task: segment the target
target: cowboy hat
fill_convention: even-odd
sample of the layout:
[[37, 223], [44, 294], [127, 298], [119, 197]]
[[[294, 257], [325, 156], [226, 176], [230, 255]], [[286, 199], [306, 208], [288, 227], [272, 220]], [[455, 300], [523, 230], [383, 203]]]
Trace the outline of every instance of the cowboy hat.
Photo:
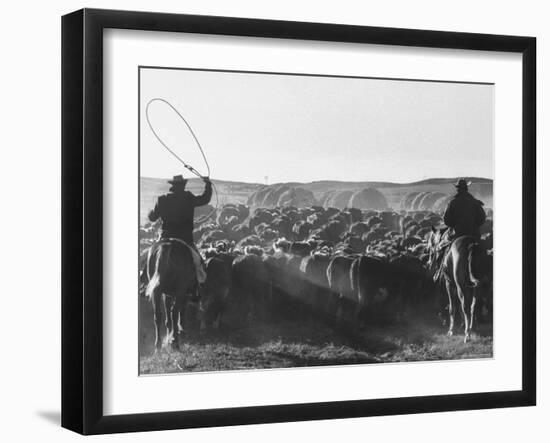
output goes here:
[[472, 183], [473, 182], [468, 182], [464, 179], [460, 179], [457, 181], [458, 182], [454, 184], [455, 188], [460, 189], [468, 189], [468, 188]]
[[187, 179], [185, 179], [181, 176], [183, 175], [175, 175], [172, 180], [168, 180], [168, 183], [172, 185], [181, 184], [185, 184], [187, 183]]

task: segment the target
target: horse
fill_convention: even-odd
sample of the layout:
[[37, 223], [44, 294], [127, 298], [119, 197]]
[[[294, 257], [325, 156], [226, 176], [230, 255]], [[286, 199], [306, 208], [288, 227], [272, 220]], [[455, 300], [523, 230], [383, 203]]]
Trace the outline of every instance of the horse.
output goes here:
[[155, 339], [155, 353], [162, 349], [161, 322], [164, 311], [166, 331], [166, 343], [171, 345], [173, 350], [179, 350], [178, 333], [185, 316], [185, 309], [191, 297], [197, 294], [198, 286], [195, 267], [192, 254], [189, 246], [183, 242], [176, 239], [161, 240], [157, 245], [153, 245], [148, 256], [147, 269], [149, 280], [146, 290], [146, 294], [152, 302], [153, 307], [156, 338]]
[[[453, 239], [446, 252], [440, 251], [441, 243], [447, 241], [448, 228], [437, 229], [433, 227], [429, 236], [428, 243], [429, 256], [428, 265], [431, 271], [435, 273], [438, 263], [442, 263], [439, 279], [443, 281], [448, 298], [449, 325], [448, 336], [454, 336], [454, 310], [455, 300], [459, 305], [464, 321], [464, 344], [470, 340], [474, 321], [474, 315], [477, 296], [477, 288], [481, 279], [476, 275], [478, 258], [481, 254], [481, 247], [478, 240], [472, 236], [463, 235]], [[437, 260], [439, 254], [444, 253], [442, 260]]]

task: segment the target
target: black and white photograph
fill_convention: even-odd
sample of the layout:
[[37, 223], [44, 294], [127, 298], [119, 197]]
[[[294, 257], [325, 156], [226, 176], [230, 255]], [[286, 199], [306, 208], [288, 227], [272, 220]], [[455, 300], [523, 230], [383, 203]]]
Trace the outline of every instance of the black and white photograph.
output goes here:
[[330, 76], [302, 73], [228, 71], [166, 66], [140, 66], [138, 70], [139, 212], [134, 229], [139, 229], [139, 256], [136, 267], [139, 307], [139, 375], [416, 362], [493, 358], [493, 224], [495, 84], [396, 78]]

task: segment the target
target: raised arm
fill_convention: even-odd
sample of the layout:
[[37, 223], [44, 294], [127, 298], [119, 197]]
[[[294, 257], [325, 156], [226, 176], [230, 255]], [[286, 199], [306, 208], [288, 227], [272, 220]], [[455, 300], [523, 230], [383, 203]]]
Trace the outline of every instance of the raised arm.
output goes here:
[[209, 178], [204, 178], [205, 186], [205, 188], [203, 194], [198, 196], [194, 196], [194, 200], [193, 203], [195, 207], [202, 206], [207, 204], [210, 202], [212, 195], [212, 184]]

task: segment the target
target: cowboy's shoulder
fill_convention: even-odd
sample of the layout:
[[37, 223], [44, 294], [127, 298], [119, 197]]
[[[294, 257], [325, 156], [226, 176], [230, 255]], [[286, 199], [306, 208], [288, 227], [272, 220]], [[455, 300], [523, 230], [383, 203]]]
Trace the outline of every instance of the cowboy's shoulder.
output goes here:
[[187, 201], [193, 198], [193, 193], [189, 192], [191, 191], [184, 190], [176, 193], [170, 194], [170, 195], [174, 196], [171, 198], [177, 199], [177, 201]]
[[464, 196], [466, 197], [472, 202], [478, 205], [484, 206], [483, 205], [485, 204], [480, 200], [475, 198], [471, 193], [468, 193]]
[[456, 195], [455, 195], [449, 200], [448, 205], [449, 207], [454, 206], [459, 202], [460, 202], [461, 198], [458, 194]]
[[172, 205], [179, 199], [178, 194], [170, 192], [161, 195], [158, 197], [158, 201], [160, 205], [164, 206], [168, 205], [168, 206]]

